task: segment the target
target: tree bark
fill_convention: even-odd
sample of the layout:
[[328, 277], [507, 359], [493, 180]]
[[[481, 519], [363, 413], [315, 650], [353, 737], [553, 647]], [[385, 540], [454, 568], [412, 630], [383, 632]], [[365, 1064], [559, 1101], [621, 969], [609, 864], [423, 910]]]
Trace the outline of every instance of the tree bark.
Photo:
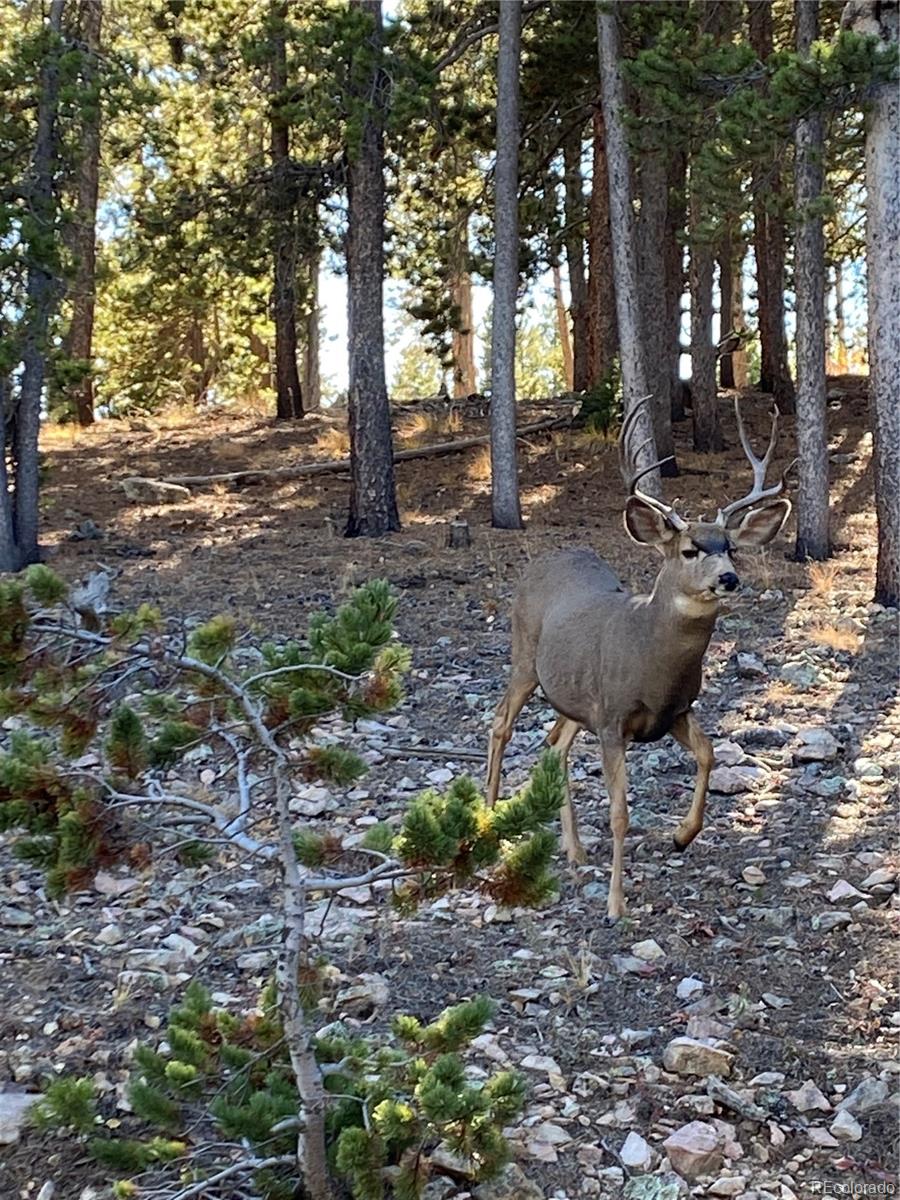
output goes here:
[[552, 265], [552, 272], [557, 323], [562, 353], [566, 388], [569, 392], [575, 390], [574, 385], [574, 362], [572, 342], [569, 327], [569, 316], [563, 294], [560, 267], [555, 261]]
[[588, 387], [595, 388], [612, 377], [618, 345], [609, 203], [609, 181], [606, 151], [606, 133], [602, 108], [599, 99], [592, 110], [592, 179], [589, 213], [587, 307], [587, 327]]
[[[760, 390], [771, 393], [782, 412], [793, 413], [795, 405], [794, 385], [788, 365], [784, 299], [785, 277], [785, 224], [780, 212], [783, 182], [775, 159], [770, 163], [755, 170], [753, 179], [754, 245], [757, 273], [758, 315], [761, 353]], [[749, 0], [749, 31], [751, 44], [760, 61], [767, 61], [774, 51], [772, 0]]]
[[[733, 292], [734, 259], [733, 255], [731, 231], [729, 227], [723, 236], [720, 244], [718, 257], [719, 275], [719, 339], [720, 345], [728, 339], [733, 331], [731, 316], [731, 300]], [[719, 381], [722, 388], [733, 389], [735, 385], [733, 351], [729, 347], [721, 353], [719, 359]]]
[[713, 310], [714, 246], [697, 233], [701, 218], [701, 202], [692, 189], [690, 204], [690, 284], [691, 308], [691, 386], [694, 450], [706, 453], [720, 451], [724, 446], [718, 410], [716, 374], [716, 350], [712, 333]]
[[580, 124], [566, 136], [563, 146], [564, 166], [564, 207], [565, 229], [564, 241], [570, 286], [572, 337], [572, 371], [570, 389], [581, 393], [589, 388], [588, 319], [588, 291], [585, 267], [585, 208], [581, 165], [582, 151], [582, 129]]
[[663, 319], [665, 326], [666, 349], [669, 377], [670, 415], [672, 421], [684, 420], [686, 416], [683, 403], [684, 387], [681, 377], [682, 327], [682, 299], [685, 289], [685, 255], [683, 241], [686, 231], [687, 218], [686, 193], [687, 155], [682, 151], [676, 150], [670, 154], [667, 169], [667, 182], [668, 200], [664, 247], [665, 282]]
[[734, 381], [733, 387], [744, 389], [748, 387], [749, 377], [747, 355], [743, 338], [746, 331], [746, 322], [744, 306], [743, 275], [743, 268], [746, 246], [743, 242], [732, 243], [733, 253], [731, 277], [730, 310], [731, 329], [742, 338], [739, 346], [731, 352], [731, 358]]
[[276, 411], [278, 419], [287, 420], [302, 417], [304, 410], [297, 360], [296, 306], [297, 238], [294, 188], [290, 175], [289, 126], [279, 110], [287, 84], [285, 29], [287, 14], [287, 0], [276, 0], [271, 9], [271, 51], [270, 82], [272, 106], [270, 118], [270, 146], [272, 165], [271, 198], [273, 227], [274, 283], [273, 306], [275, 333], [275, 365]]
[[464, 398], [477, 392], [477, 378], [475, 358], [474, 328], [471, 275], [469, 268], [469, 219], [467, 213], [454, 242], [452, 272], [450, 287], [451, 303], [456, 313], [457, 322], [452, 331], [452, 393], [454, 398]]
[[519, 74], [522, 10], [521, 0], [507, 0], [499, 9], [499, 49], [498, 54], [495, 189], [495, 250], [491, 352], [491, 402], [490, 411], [492, 490], [492, 523], [495, 528], [522, 529], [517, 466], [515, 370], [516, 302], [519, 278], [518, 261]]
[[84, 364], [87, 371], [73, 389], [75, 415], [78, 425], [87, 426], [94, 422], [93, 374], [91, 365], [95, 306], [96, 240], [96, 218], [98, 201], [101, 128], [101, 105], [96, 80], [96, 65], [101, 43], [102, 0], [82, 0], [81, 9], [80, 36], [86, 51], [82, 77], [86, 93], [83, 103], [81, 158], [78, 167], [77, 194], [70, 235], [75, 261], [75, 274], [70, 290], [72, 314], [66, 342], [67, 356]]
[[319, 409], [321, 402], [319, 281], [320, 253], [317, 249], [308, 255], [306, 261], [306, 274], [307, 282], [306, 309], [303, 322], [303, 381], [302, 385], [305, 407], [307, 411]]
[[[830, 554], [828, 454], [825, 347], [825, 252], [822, 216], [813, 207], [820, 201], [824, 182], [824, 121], [821, 113], [813, 111], [798, 121], [795, 134], [795, 283], [797, 314], [796, 342], [797, 354], [797, 419], [796, 426], [799, 479], [797, 498], [797, 533], [795, 555], [798, 560], [825, 560]], [[808, 56], [819, 31], [818, 0], [805, 0], [795, 8], [797, 54]]]
[[[895, 83], [881, 83], [874, 92], [868, 117], [866, 148], [869, 394], [872, 418], [874, 480], [878, 533], [878, 552], [874, 601], [887, 606], [900, 607], [900, 405], [897, 401], [897, 373], [900, 360], [900, 95]], [[898, 38], [898, 6], [871, 0], [850, 0], [843, 13], [842, 24], [850, 24], [859, 33], [876, 35], [896, 53]]]
[[367, 46], [372, 63], [371, 73], [352, 99], [362, 115], [359, 145], [349, 154], [347, 259], [348, 277], [349, 425], [352, 464], [350, 506], [346, 536], [378, 537], [401, 528], [396, 499], [390, 414], [385, 375], [383, 305], [385, 193], [384, 176], [384, 121], [388, 80], [382, 64], [383, 25], [380, 0], [351, 0], [352, 7], [370, 18], [371, 27]]
[[840, 373], [847, 372], [847, 349], [844, 290], [843, 277], [843, 264], [837, 260], [834, 265], [835, 324], [835, 368]]
[[[7, 487], [0, 499], [6, 510], [0, 544], [6, 559], [0, 562], [0, 570], [15, 571], [39, 560], [39, 465], [38, 444], [41, 405], [46, 377], [49, 324], [58, 297], [60, 282], [37, 249], [33, 246], [28, 270], [21, 340], [22, 378], [13, 427], [11, 455], [14, 466], [13, 492]], [[53, 186], [57, 155], [56, 127], [60, 82], [61, 35], [65, 0], [51, 0], [47, 29], [51, 38], [41, 64], [36, 136], [30, 171], [29, 208], [44, 230], [55, 230], [55, 202]], [[11, 545], [8, 533], [12, 529]]]
[[671, 412], [672, 366], [667, 324], [660, 314], [660, 298], [666, 294], [666, 232], [668, 213], [668, 173], [664, 153], [657, 149], [650, 149], [641, 154], [639, 176], [640, 214], [637, 226], [639, 247], [641, 332], [646, 351], [648, 389], [652, 397], [652, 415], [658, 457], [671, 459], [660, 467], [662, 476], [677, 477]]
[[[627, 414], [649, 393], [649, 389], [638, 298], [637, 262], [630, 165], [623, 117], [624, 93], [620, 62], [617, 4], [597, 5], [597, 20], [602, 104], [606, 127], [606, 146], [609, 186], [609, 204], [624, 407]], [[657, 459], [651, 413], [645, 405], [634, 421], [633, 434], [622, 456], [627, 475], [651, 465]], [[662, 495], [659, 471], [654, 469], [643, 478], [641, 486], [649, 495]]]

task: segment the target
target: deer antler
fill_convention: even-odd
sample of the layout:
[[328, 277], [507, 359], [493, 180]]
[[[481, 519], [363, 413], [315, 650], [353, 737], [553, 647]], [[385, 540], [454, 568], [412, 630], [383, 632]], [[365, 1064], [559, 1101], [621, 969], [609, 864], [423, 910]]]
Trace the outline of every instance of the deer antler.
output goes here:
[[755, 455], [749, 441], [742, 419], [739, 399], [735, 396], [735, 410], [738, 431], [742, 447], [753, 471], [753, 486], [747, 495], [719, 509], [715, 523], [724, 527], [733, 514], [751, 506], [762, 500], [777, 496], [784, 488], [784, 474], [778, 483], [766, 488], [765, 479], [776, 445], [780, 413], [777, 404], [773, 405], [771, 434], [768, 446], [764, 456], [760, 458]]
[[[642, 468], [631, 476], [628, 486], [628, 495], [637, 497], [663, 515], [671, 526], [680, 531], [688, 528], [688, 523], [677, 513], [673, 507], [638, 489], [637, 484], [642, 478], [666, 462], [672, 460], [673, 456], [669, 455]], [[623, 475], [628, 478], [628, 462], [627, 445], [637, 417], [643, 406], [651, 400], [651, 396], [647, 395], [635, 402], [628, 413], [624, 416], [619, 437], [619, 452]], [[640, 444], [632, 457], [632, 461], [636, 464], [643, 450], [655, 442], [652, 434]]]

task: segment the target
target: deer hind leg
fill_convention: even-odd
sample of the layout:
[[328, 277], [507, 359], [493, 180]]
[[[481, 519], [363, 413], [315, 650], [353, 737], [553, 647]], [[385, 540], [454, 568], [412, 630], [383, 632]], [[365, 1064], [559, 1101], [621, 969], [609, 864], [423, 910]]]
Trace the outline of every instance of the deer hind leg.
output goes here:
[[697, 773], [691, 807], [688, 813], [674, 834], [674, 842], [678, 849], [685, 849], [702, 829], [710, 774], [714, 765], [714, 754], [712, 744], [691, 712], [678, 717], [672, 728], [672, 734], [694, 757], [697, 763]]
[[489, 807], [493, 807], [498, 799], [503, 754], [510, 739], [514, 723], [522, 708], [537, 687], [537, 679], [530, 673], [514, 673], [511, 678], [505, 694], [496, 711], [492, 726], [489, 743], [486, 790], [486, 800]]
[[571, 803], [571, 797], [568, 758], [571, 747], [581, 727], [577, 722], [565, 717], [559, 717], [547, 739], [547, 743], [556, 750], [559, 755], [565, 783], [565, 798], [561, 811], [562, 841], [569, 863], [583, 865], [587, 860], [586, 852], [580, 841], [575, 813]]
[[623, 883], [624, 843], [629, 824], [627, 801], [627, 778], [624, 742], [620, 739], [607, 736], [601, 740], [603, 769], [610, 800], [610, 821], [613, 838], [613, 854], [612, 871], [608, 899], [608, 917], [614, 921], [625, 914], [625, 903]]

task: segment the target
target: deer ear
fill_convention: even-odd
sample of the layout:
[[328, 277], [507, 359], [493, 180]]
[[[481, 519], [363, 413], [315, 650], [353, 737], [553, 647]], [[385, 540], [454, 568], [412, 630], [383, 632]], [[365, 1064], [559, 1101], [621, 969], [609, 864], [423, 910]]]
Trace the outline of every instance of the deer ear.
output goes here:
[[667, 522], [665, 515], [637, 496], [632, 496], [627, 499], [624, 514], [624, 523], [626, 531], [633, 540], [640, 544], [661, 547], [675, 536], [677, 531]]
[[781, 530], [791, 510], [791, 502], [786, 499], [781, 499], [768, 506], [750, 511], [737, 528], [729, 533], [730, 541], [735, 548], [760, 547], [769, 543]]

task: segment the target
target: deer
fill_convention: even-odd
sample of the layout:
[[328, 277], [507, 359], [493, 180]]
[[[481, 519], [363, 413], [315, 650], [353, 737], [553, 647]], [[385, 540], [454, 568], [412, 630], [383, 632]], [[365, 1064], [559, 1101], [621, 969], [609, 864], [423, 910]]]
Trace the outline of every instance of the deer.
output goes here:
[[[722, 602], [740, 587], [734, 559], [735, 552], [765, 546], [777, 536], [791, 511], [791, 502], [781, 495], [786, 477], [767, 487], [766, 478], [778, 437], [779, 412], [774, 406], [769, 444], [762, 458], [754, 453], [735, 399], [738, 435], [754, 476], [749, 493], [719, 509], [714, 521], [684, 519], [673, 506], [640, 490], [637, 483], [666, 460], [659, 460], [630, 476], [623, 516], [626, 533], [637, 544], [654, 548], [664, 558], [649, 596], [628, 592], [610, 565], [589, 548], [555, 550], [531, 562], [515, 591], [511, 616], [511, 670], [508, 685], [492, 721], [487, 762], [486, 802], [492, 807], [498, 799], [503, 755], [520, 711], [539, 686], [558, 717], [546, 741], [558, 752], [565, 779], [565, 797], [561, 812], [563, 845], [570, 864], [586, 863], [571, 800], [568, 772], [568, 752], [582, 728], [599, 738], [604, 780], [608, 791], [613, 848], [607, 911], [611, 923], [624, 915], [624, 844], [628, 826], [626, 751], [631, 742], [653, 742], [670, 734], [695, 758], [697, 771], [691, 807], [673, 835], [676, 848], [683, 851], [702, 830], [714, 748], [691, 709], [701, 689], [703, 662]], [[646, 398], [632, 405], [622, 424], [618, 441], [624, 478], [629, 479], [627, 446]], [[637, 463], [652, 437], [641, 444], [629, 461]]]

